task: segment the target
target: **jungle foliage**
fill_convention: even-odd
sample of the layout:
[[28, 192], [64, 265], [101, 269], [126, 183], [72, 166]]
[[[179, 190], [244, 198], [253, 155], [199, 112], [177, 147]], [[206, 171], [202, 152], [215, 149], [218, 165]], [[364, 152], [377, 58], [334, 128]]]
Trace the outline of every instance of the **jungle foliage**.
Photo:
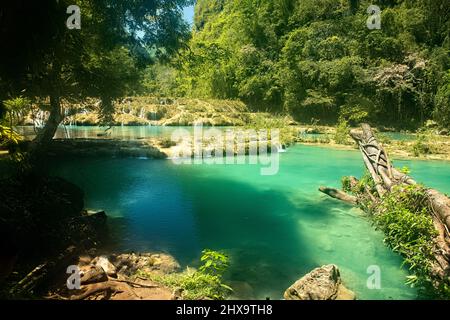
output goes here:
[[[435, 242], [438, 234], [434, 226], [432, 215], [434, 211], [425, 187], [421, 185], [410, 185], [402, 184], [394, 186], [388, 194], [375, 203], [372, 198], [361, 197], [358, 204], [365, 212], [369, 213], [375, 226], [385, 234], [384, 242], [393, 250], [401, 255], [404, 259], [403, 265], [409, 269], [410, 274], [407, 278], [406, 283], [419, 289], [424, 296], [435, 298], [446, 299], [450, 298], [450, 286], [448, 281], [443, 281], [432, 271], [436, 262], [434, 254], [435, 249]], [[363, 194], [368, 190], [371, 194], [376, 194], [375, 183], [367, 170], [362, 178], [353, 187], [349, 177], [342, 177], [342, 187], [344, 191], [357, 195]], [[400, 170], [406, 174], [410, 172], [409, 168], [405, 167]]]
[[435, 262], [433, 252], [433, 245], [437, 232], [433, 224], [432, 216], [428, 213], [432, 211], [424, 187], [419, 185], [412, 185], [408, 186], [396, 186], [388, 196], [384, 198], [378, 210], [379, 213], [374, 216], [374, 223], [384, 232], [386, 244], [404, 257], [404, 264], [409, 267], [411, 274], [407, 279], [407, 283], [411, 285], [419, 288], [426, 293], [440, 298], [447, 299], [450, 297], [450, 289], [448, 281], [446, 282], [438, 281], [433, 274], [432, 269]]
[[[449, 89], [450, 47], [450, 3], [445, 0], [380, 0], [376, 1], [324, 0], [276, 0], [270, 1], [248, 0], [199, 0], [196, 5], [194, 27], [189, 46], [173, 64], [173, 71], [170, 75], [173, 90], [169, 94], [189, 97], [240, 99], [256, 109], [292, 114], [301, 122], [310, 123], [312, 118], [319, 119], [322, 124], [338, 123], [339, 118], [353, 125], [362, 121], [404, 128], [416, 128], [432, 117], [443, 127], [450, 125]], [[369, 16], [367, 9], [373, 3], [381, 8], [381, 29], [368, 30], [367, 23]], [[169, 81], [165, 76], [164, 83]]]

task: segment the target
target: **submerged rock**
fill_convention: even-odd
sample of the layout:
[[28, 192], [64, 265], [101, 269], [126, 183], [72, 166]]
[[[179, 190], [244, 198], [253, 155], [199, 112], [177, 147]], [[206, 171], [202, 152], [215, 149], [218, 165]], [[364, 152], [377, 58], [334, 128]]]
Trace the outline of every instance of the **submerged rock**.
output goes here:
[[284, 296], [285, 300], [355, 300], [355, 294], [343, 285], [338, 267], [334, 265], [325, 265], [312, 271], [297, 281], [285, 291]]
[[82, 190], [73, 184], [60, 178], [44, 176], [32, 173], [13, 177], [0, 181], [0, 248], [10, 248], [12, 257], [19, 252], [26, 252], [27, 257], [41, 259], [43, 255], [57, 253], [80, 240], [84, 235], [80, 235], [80, 229], [72, 232], [78, 225], [74, 225], [71, 221], [80, 220], [84, 203]]

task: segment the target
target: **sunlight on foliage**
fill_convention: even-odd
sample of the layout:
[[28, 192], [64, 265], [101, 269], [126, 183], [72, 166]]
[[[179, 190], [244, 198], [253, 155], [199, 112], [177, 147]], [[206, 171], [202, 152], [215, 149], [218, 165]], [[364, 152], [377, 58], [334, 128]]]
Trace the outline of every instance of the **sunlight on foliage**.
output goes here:
[[[407, 278], [407, 283], [424, 290], [427, 292], [432, 292], [433, 284], [434, 280], [432, 274], [431, 269], [434, 262], [433, 247], [434, 240], [437, 235], [430, 213], [429, 200], [426, 195], [424, 187], [419, 185], [400, 185], [394, 187], [391, 193], [383, 199], [381, 205], [379, 213], [374, 216], [374, 221], [377, 227], [384, 231], [386, 244], [405, 258], [404, 263], [410, 270], [412, 275]], [[443, 297], [450, 297], [450, 292], [444, 282], [436, 293]]]
[[182, 298], [188, 300], [199, 300], [203, 299], [224, 300], [234, 290], [222, 282], [223, 273], [229, 268], [229, 257], [223, 253], [206, 249], [202, 252], [201, 261], [203, 263], [198, 270], [188, 267], [183, 273], [175, 273], [164, 275], [158, 275], [139, 271], [137, 275], [151, 280], [173, 289], [180, 290]]
[[335, 143], [339, 144], [348, 145], [352, 144], [352, 142], [349, 138], [350, 128], [347, 121], [345, 120], [341, 120], [338, 125], [337, 124], [336, 131], [334, 137]]
[[429, 135], [424, 134], [420, 134], [412, 145], [411, 147], [413, 154], [417, 157], [422, 155], [426, 155], [435, 153], [436, 151], [432, 144], [431, 144]]

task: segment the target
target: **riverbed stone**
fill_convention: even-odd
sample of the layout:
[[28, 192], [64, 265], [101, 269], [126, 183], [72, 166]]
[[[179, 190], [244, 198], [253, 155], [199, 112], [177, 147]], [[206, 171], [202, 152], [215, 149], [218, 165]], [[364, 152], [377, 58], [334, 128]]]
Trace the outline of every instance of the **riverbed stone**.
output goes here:
[[146, 253], [138, 254], [134, 253], [125, 254], [113, 255], [111, 258], [117, 270], [120, 270], [119, 273], [124, 274], [128, 276], [133, 274], [139, 271], [147, 273], [162, 274], [166, 274], [176, 272], [180, 270], [180, 266], [174, 257], [168, 254], [162, 253]]
[[106, 272], [100, 267], [91, 265], [84, 267], [80, 267], [81, 279], [80, 278], [82, 286], [83, 285], [97, 283], [107, 281], [108, 279]]
[[99, 256], [101, 257], [96, 257], [92, 262], [92, 263], [94, 266], [102, 268], [107, 275], [113, 277], [117, 277], [117, 272], [116, 268], [109, 260], [106, 256]]
[[284, 296], [285, 300], [355, 300], [355, 294], [344, 286], [341, 279], [339, 270], [337, 266], [330, 264], [315, 269], [297, 281], [285, 291]]

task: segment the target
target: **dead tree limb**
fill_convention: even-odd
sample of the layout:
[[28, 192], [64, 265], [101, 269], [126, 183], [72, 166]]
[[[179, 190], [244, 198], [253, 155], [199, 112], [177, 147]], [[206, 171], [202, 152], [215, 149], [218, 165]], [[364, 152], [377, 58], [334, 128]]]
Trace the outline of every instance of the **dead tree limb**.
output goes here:
[[333, 188], [323, 187], [323, 186], [318, 189], [323, 193], [326, 194], [331, 197], [348, 203], [354, 205], [358, 204], [357, 203], [357, 197], [349, 194], [337, 189]]
[[[320, 191], [332, 197], [349, 203], [358, 204], [363, 204], [365, 199], [370, 199], [375, 205], [391, 192], [394, 186], [409, 185], [415, 185], [418, 183], [406, 174], [394, 168], [387, 154], [382, 146], [377, 140], [371, 128], [368, 124], [362, 124], [361, 129], [355, 130], [351, 130], [350, 135], [358, 145], [360, 151], [365, 165], [375, 185], [376, 193], [372, 193], [368, 186], [364, 186], [364, 191], [358, 193], [354, 195], [346, 194], [345, 192], [331, 188], [321, 187]], [[450, 276], [450, 198], [434, 189], [425, 189], [430, 214], [432, 215], [433, 223], [438, 234], [434, 240], [434, 247], [433, 254], [435, 262], [432, 267], [433, 274], [449, 283]]]
[[[366, 124], [361, 125], [362, 130], [352, 130], [350, 134], [358, 144], [362, 153], [363, 159], [376, 185], [377, 191], [381, 197], [395, 185], [404, 184], [414, 185], [418, 184], [415, 180], [393, 167], [386, 153], [382, 147], [377, 141], [372, 131], [370, 126]], [[450, 230], [450, 199], [441, 193], [433, 189], [427, 189], [426, 192], [432, 205], [440, 220], [445, 226], [447, 230]]]

